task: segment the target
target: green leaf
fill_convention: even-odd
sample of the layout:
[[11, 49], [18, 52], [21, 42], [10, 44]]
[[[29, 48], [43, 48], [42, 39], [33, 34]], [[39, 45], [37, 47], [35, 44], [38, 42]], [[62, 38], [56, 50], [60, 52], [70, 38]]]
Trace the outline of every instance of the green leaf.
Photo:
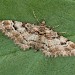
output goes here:
[[[7, 19], [20, 21], [33, 23], [38, 24], [43, 20], [45, 20], [47, 25], [52, 26], [50, 27], [54, 27], [58, 25], [60, 26], [58, 27], [53, 29], [58, 32], [66, 32], [66, 34], [60, 34], [62, 35], [74, 42], [75, 42], [75, 0], [0, 0], [0, 19], [2, 20]], [[46, 57], [40, 52], [36, 52], [32, 49], [29, 50], [24, 52], [24, 51], [14, 44], [15, 43], [2, 33], [0, 31], [0, 75], [75, 75], [75, 58], [74, 56], [70, 57], [64, 57], [50, 58]], [[36, 19], [34, 15], [35, 13], [36, 17]], [[34, 14], [33, 15], [33, 10], [34, 12]], [[38, 18], [39, 22], [37, 20]]]

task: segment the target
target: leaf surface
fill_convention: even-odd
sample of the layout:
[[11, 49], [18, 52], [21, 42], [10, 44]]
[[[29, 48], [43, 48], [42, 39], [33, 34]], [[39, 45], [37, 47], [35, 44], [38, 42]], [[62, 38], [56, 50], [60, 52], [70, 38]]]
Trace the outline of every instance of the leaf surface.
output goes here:
[[[0, 19], [2, 20], [7, 19], [20, 21], [33, 23], [38, 24], [43, 20], [45, 20], [47, 25], [53, 27], [57, 27], [55, 26], [59, 25], [59, 27], [53, 29], [58, 32], [66, 32], [66, 34], [60, 34], [62, 35], [74, 42], [75, 42], [75, 0], [0, 0]], [[11, 40], [0, 31], [0, 75], [75, 75], [75, 58], [74, 56], [70, 57], [64, 57], [50, 58], [46, 57], [40, 52], [36, 52], [32, 49], [29, 50], [24, 52], [24, 51], [14, 44], [15, 43]], [[40, 21], [38, 22], [37, 23], [37, 18]], [[34, 16], [35, 13], [36, 17], [36, 19]], [[34, 10], [34, 14], [33, 13]]]

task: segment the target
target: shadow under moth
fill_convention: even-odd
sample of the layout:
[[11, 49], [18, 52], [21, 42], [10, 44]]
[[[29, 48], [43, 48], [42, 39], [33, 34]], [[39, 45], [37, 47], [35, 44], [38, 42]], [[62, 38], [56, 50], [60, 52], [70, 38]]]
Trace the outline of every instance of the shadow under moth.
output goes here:
[[42, 51], [44, 55], [48, 56], [49, 57], [65, 56], [70, 56], [75, 55], [75, 43], [74, 43], [66, 38], [62, 36], [61, 37], [58, 33], [47, 27], [44, 21], [39, 25], [29, 24], [31, 23], [25, 23], [17, 21], [7, 20], [2, 20], [4, 21], [0, 21], [0, 30], [6, 35], [12, 39], [15, 43], [16, 44], [18, 45], [24, 50], [31, 48], [34, 48], [36, 50]]

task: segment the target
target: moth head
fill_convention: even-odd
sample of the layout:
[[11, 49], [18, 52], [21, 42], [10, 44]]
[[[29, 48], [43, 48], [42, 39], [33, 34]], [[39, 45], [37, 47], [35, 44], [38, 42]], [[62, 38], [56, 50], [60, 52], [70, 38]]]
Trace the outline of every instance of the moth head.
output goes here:
[[13, 25], [13, 22], [10, 20], [4, 20], [2, 21], [3, 25]]
[[12, 29], [13, 25], [13, 22], [10, 20], [3, 20], [2, 22], [2, 26], [6, 29], [8, 30], [9, 28], [9, 30]]

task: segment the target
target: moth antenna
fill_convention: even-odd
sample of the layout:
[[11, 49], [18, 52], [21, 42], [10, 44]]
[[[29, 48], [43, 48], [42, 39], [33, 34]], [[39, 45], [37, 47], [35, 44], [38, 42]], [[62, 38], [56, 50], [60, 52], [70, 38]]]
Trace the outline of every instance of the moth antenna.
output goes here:
[[66, 34], [66, 32], [58, 32], [61, 34]]
[[39, 21], [36, 15], [34, 9], [33, 12], [34, 17], [37, 21], [38, 23]]
[[52, 27], [54, 28], [58, 28], [60, 26], [58, 25], [56, 26]]

